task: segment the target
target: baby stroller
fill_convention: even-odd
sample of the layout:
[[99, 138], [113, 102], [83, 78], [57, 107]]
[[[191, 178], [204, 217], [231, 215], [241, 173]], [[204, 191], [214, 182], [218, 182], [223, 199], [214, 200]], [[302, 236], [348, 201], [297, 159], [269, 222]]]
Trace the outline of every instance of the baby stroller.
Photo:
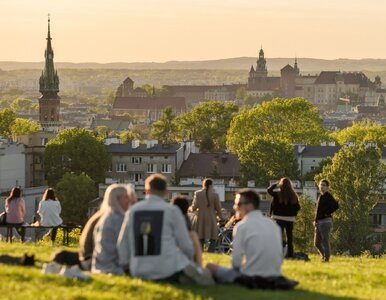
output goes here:
[[233, 228], [233, 224], [227, 226], [226, 227], [224, 222], [220, 222], [219, 224], [218, 222], [218, 232], [216, 252], [227, 254], [230, 254], [232, 251], [232, 245], [233, 237], [232, 239]]

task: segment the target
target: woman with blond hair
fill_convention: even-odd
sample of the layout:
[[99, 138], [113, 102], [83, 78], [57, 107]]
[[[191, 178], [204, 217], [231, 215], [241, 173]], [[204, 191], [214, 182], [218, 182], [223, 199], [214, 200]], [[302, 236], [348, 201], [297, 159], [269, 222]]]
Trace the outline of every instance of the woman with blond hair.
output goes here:
[[210, 241], [208, 252], [214, 252], [216, 248], [216, 242], [218, 234], [217, 221], [217, 215], [221, 220], [222, 216], [221, 207], [219, 196], [216, 192], [213, 187], [213, 180], [208, 178], [203, 181], [203, 188], [200, 190], [195, 192], [191, 208], [191, 212], [197, 212], [197, 222], [193, 226], [194, 230], [197, 232], [202, 245], [204, 244], [206, 240]]
[[136, 197], [134, 191], [131, 186], [113, 184], [108, 187], [105, 193], [103, 201], [100, 209], [101, 215], [100, 219], [94, 229], [94, 235], [95, 245], [92, 258], [92, 272], [97, 273], [124, 274], [123, 268], [119, 265], [118, 259], [117, 246], [116, 246], [120, 230], [126, 213], [132, 204], [133, 205], [136, 201]]
[[[275, 220], [280, 227], [282, 231], [283, 243], [283, 247], [287, 246], [287, 253], [285, 257], [292, 258], [294, 253], [293, 246], [293, 225], [297, 214], [300, 208], [298, 197], [292, 186], [290, 179], [285, 177], [278, 182], [270, 186], [267, 190], [268, 194], [269, 194], [273, 197], [270, 208], [270, 213], [271, 217]], [[284, 239], [284, 231], [286, 235], [286, 242]], [[277, 188], [279, 188], [279, 191], [273, 191]]]

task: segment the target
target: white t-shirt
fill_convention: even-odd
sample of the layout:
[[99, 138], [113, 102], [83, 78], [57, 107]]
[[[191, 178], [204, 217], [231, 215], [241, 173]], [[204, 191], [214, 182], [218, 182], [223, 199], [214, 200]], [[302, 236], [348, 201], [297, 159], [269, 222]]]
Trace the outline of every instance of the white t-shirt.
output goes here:
[[41, 226], [57, 226], [61, 225], [63, 221], [62, 220], [60, 216], [61, 210], [61, 206], [59, 201], [58, 201], [47, 199], [48, 200], [44, 200], [40, 201], [39, 206], [38, 213], [41, 217], [41, 221], [40, 222]]

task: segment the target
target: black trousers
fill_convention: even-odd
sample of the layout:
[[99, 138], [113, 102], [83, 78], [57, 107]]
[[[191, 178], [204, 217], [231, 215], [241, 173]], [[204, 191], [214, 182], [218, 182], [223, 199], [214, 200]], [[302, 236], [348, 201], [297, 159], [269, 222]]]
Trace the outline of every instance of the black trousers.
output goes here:
[[[293, 257], [294, 252], [293, 247], [293, 222], [289, 221], [280, 220], [276, 220], [277, 223], [280, 227], [282, 231], [283, 244], [283, 248], [286, 244], [288, 248], [286, 257]], [[284, 239], [284, 231], [285, 233], [286, 239]]]

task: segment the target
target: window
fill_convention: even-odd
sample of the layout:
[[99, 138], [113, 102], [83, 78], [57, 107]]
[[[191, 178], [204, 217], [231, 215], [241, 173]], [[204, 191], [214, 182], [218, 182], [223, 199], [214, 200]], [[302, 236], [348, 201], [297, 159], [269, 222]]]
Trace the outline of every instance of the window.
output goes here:
[[127, 172], [127, 165], [124, 163], [117, 163], [116, 166], [116, 172]]
[[142, 180], [142, 174], [140, 173], [135, 173], [131, 174], [131, 180], [135, 182], [143, 181]]
[[142, 158], [140, 157], [132, 157], [132, 163], [135, 164], [141, 164], [142, 162]]
[[172, 165], [170, 164], [162, 164], [161, 167], [161, 172], [164, 173], [171, 173], [172, 171], [171, 172], [172, 168]]
[[41, 138], [41, 146], [45, 146], [48, 142], [48, 138]]
[[147, 167], [147, 173], [156, 173], [157, 171], [157, 165], [155, 164], [148, 164]]

